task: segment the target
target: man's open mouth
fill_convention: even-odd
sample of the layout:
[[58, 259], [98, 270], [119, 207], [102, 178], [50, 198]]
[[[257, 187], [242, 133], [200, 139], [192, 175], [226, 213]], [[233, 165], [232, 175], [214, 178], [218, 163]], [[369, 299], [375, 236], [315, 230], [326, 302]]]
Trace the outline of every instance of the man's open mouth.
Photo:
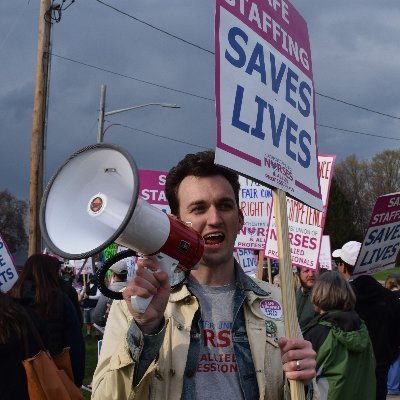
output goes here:
[[221, 233], [214, 233], [212, 234], [206, 235], [203, 237], [206, 245], [215, 245], [220, 243], [224, 241], [225, 235]]

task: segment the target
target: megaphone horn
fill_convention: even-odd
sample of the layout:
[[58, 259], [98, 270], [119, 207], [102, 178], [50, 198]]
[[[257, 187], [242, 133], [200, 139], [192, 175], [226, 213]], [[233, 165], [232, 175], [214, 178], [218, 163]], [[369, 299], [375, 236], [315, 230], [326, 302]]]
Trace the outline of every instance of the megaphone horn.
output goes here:
[[137, 167], [131, 155], [123, 149], [113, 144], [99, 143], [79, 150], [63, 163], [50, 180], [44, 192], [40, 210], [40, 223], [42, 234], [49, 248], [55, 253], [67, 259], [82, 259], [98, 253], [109, 245], [114, 242], [143, 255], [154, 255], [161, 253], [165, 268], [165, 258], [172, 266], [179, 263], [182, 269], [189, 270], [196, 266], [200, 260], [204, 249], [203, 239], [198, 232], [146, 202], [139, 195], [139, 179]]

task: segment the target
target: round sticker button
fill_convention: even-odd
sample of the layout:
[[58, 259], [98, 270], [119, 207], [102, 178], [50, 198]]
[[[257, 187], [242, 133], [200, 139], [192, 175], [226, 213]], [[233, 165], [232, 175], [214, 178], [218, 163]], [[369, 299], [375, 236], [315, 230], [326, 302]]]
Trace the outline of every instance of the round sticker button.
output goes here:
[[260, 302], [260, 309], [264, 315], [270, 318], [277, 319], [281, 318], [282, 316], [282, 307], [278, 301], [270, 299], [265, 299]]

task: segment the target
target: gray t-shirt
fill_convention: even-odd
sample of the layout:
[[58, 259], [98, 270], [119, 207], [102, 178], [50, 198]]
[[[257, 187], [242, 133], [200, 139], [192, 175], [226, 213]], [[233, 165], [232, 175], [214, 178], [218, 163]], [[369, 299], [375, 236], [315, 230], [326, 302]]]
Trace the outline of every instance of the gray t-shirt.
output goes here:
[[225, 398], [239, 400], [243, 399], [243, 394], [240, 386], [238, 369], [233, 348], [232, 335], [233, 313], [233, 299], [235, 291], [235, 283], [219, 287], [213, 287], [205, 285], [201, 285], [189, 278], [188, 283], [189, 288], [197, 298], [200, 304], [201, 309], [200, 332], [201, 337], [200, 352], [200, 357], [195, 376], [196, 400], [208, 399], [221, 399]]

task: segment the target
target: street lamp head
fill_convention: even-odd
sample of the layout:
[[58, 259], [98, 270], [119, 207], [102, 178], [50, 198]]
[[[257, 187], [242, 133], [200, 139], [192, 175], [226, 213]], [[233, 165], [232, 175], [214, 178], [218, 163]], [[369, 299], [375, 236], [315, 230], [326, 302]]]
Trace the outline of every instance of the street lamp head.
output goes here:
[[164, 103], [160, 103], [161, 107], [172, 108], [179, 108], [181, 107], [176, 104]]

